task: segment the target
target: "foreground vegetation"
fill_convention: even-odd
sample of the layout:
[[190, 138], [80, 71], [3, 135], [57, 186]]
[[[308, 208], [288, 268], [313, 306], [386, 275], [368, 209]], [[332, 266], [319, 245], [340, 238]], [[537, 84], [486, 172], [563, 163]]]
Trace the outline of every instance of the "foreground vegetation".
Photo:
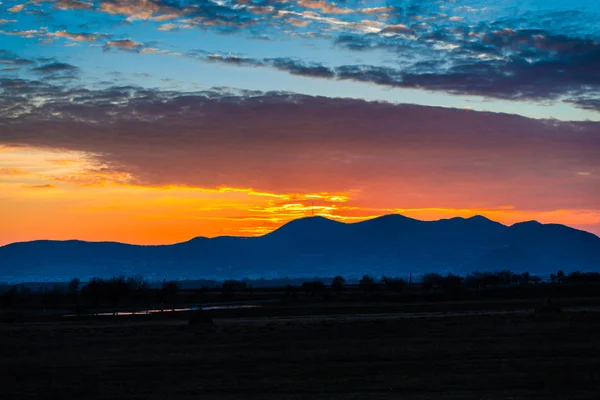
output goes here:
[[551, 275], [545, 280], [527, 273], [518, 274], [505, 270], [485, 273], [476, 272], [463, 276], [432, 273], [425, 274], [416, 282], [395, 277], [382, 277], [378, 279], [365, 275], [357, 282], [349, 283], [341, 276], [327, 279], [317, 278], [293, 285], [274, 287], [254, 287], [250, 280], [230, 280], [194, 288], [185, 287], [185, 282], [164, 281], [158, 286], [140, 277], [116, 277], [108, 279], [95, 278], [84, 284], [77, 278], [63, 285], [43, 286], [34, 291], [25, 285], [6, 286], [0, 294], [0, 310], [19, 310], [30, 313], [36, 311], [44, 313], [59, 312], [80, 313], [124, 309], [163, 309], [197, 305], [211, 302], [252, 301], [276, 301], [290, 303], [301, 303], [321, 301], [347, 302], [382, 301], [404, 303], [453, 300], [475, 301], [493, 299], [584, 297], [598, 296], [600, 292], [600, 273], [588, 273], [574, 272], [567, 274], [561, 271]]
[[[404, 399], [437, 400], [504, 399], [527, 400], [546, 399], [577, 400], [596, 398], [600, 377], [600, 319], [594, 309], [600, 304], [597, 274], [556, 274], [555, 280], [538, 281], [527, 275], [502, 272], [483, 274], [475, 273], [465, 276], [427, 274], [417, 283], [398, 278], [365, 276], [357, 282], [349, 283], [342, 277], [309, 280], [295, 285], [255, 288], [247, 281], [227, 281], [213, 287], [183, 288], [181, 283], [165, 281], [157, 287], [140, 278], [93, 279], [85, 284], [76, 279], [60, 287], [31, 291], [15, 285], [2, 294], [4, 320], [0, 320], [0, 371], [4, 379], [0, 394], [1, 399], [77, 398], [102, 399], [265, 399]], [[161, 313], [120, 317], [86, 315], [85, 312], [123, 309], [168, 308], [222, 301], [249, 303], [270, 300], [255, 308]], [[550, 296], [567, 311], [559, 313], [520, 312], [533, 309]], [[198, 314], [210, 316], [211, 324], [190, 325], [191, 318]], [[79, 312], [76, 318], [63, 318], [65, 312]], [[20, 312], [32, 320], [14, 317]], [[39, 317], [56, 312], [55, 318]]]

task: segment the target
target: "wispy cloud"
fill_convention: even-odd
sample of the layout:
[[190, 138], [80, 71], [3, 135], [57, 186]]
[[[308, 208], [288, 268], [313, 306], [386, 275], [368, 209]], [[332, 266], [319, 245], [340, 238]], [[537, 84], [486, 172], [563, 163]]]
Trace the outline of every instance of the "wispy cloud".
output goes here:
[[26, 171], [20, 168], [13, 168], [15, 167], [10, 168], [4, 167], [6, 168], [0, 168], [0, 176], [22, 176], [30, 174]]
[[28, 189], [55, 189], [56, 187], [55, 185], [49, 184], [44, 184], [42, 185], [26, 185], [22, 186], [23, 188]]
[[46, 76], [50, 75], [73, 76], [79, 72], [79, 68], [70, 64], [64, 63], [56, 62], [54, 63], [46, 64], [33, 68], [32, 71]]

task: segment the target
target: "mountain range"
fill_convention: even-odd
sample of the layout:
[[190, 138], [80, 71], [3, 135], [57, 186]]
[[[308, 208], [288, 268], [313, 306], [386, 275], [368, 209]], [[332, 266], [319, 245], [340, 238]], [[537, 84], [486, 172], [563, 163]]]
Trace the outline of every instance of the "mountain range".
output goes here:
[[321, 217], [310, 217], [293, 220], [267, 235], [253, 237], [198, 237], [186, 242], [169, 245], [133, 245], [113, 242], [57, 241], [44, 240], [15, 243], [0, 247], [0, 281], [48, 281], [78, 278], [140, 275], [152, 279], [222, 279], [331, 276], [339, 274], [348, 278], [369, 274], [374, 275], [404, 276], [409, 273], [439, 272], [464, 274], [474, 271], [493, 271], [501, 269], [538, 274], [546, 274], [560, 270], [600, 271], [600, 238], [591, 233], [556, 224], [544, 224], [534, 221], [523, 222], [507, 226], [480, 216], [429, 221], [422, 221], [395, 214], [355, 223], [343, 223]]

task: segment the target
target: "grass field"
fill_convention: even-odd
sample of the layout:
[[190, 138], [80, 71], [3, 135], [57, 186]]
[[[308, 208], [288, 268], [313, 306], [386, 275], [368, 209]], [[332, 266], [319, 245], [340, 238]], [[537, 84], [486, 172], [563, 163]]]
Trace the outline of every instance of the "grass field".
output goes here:
[[81, 322], [0, 324], [0, 371], [2, 378], [0, 399], [78, 398], [106, 399], [455, 399], [596, 399], [600, 385], [600, 312], [577, 312], [544, 317], [526, 314], [405, 319], [357, 319], [339, 317], [334, 320], [315, 318], [261, 318], [250, 323], [251, 318], [217, 318], [213, 327], [191, 327], [183, 317], [149, 321], [110, 320]]

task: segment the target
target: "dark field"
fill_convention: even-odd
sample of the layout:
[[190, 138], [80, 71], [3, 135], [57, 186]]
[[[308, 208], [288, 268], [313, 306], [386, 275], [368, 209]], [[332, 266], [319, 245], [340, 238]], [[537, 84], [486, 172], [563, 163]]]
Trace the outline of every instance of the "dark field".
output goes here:
[[0, 324], [0, 347], [1, 399], [79, 398], [104, 399], [342, 399], [597, 399], [600, 388], [600, 312], [570, 312], [547, 316], [525, 314], [431, 318], [362, 320], [283, 318], [216, 318], [213, 327], [189, 327], [184, 315], [166, 320], [144, 321], [114, 320], [60, 323]]

